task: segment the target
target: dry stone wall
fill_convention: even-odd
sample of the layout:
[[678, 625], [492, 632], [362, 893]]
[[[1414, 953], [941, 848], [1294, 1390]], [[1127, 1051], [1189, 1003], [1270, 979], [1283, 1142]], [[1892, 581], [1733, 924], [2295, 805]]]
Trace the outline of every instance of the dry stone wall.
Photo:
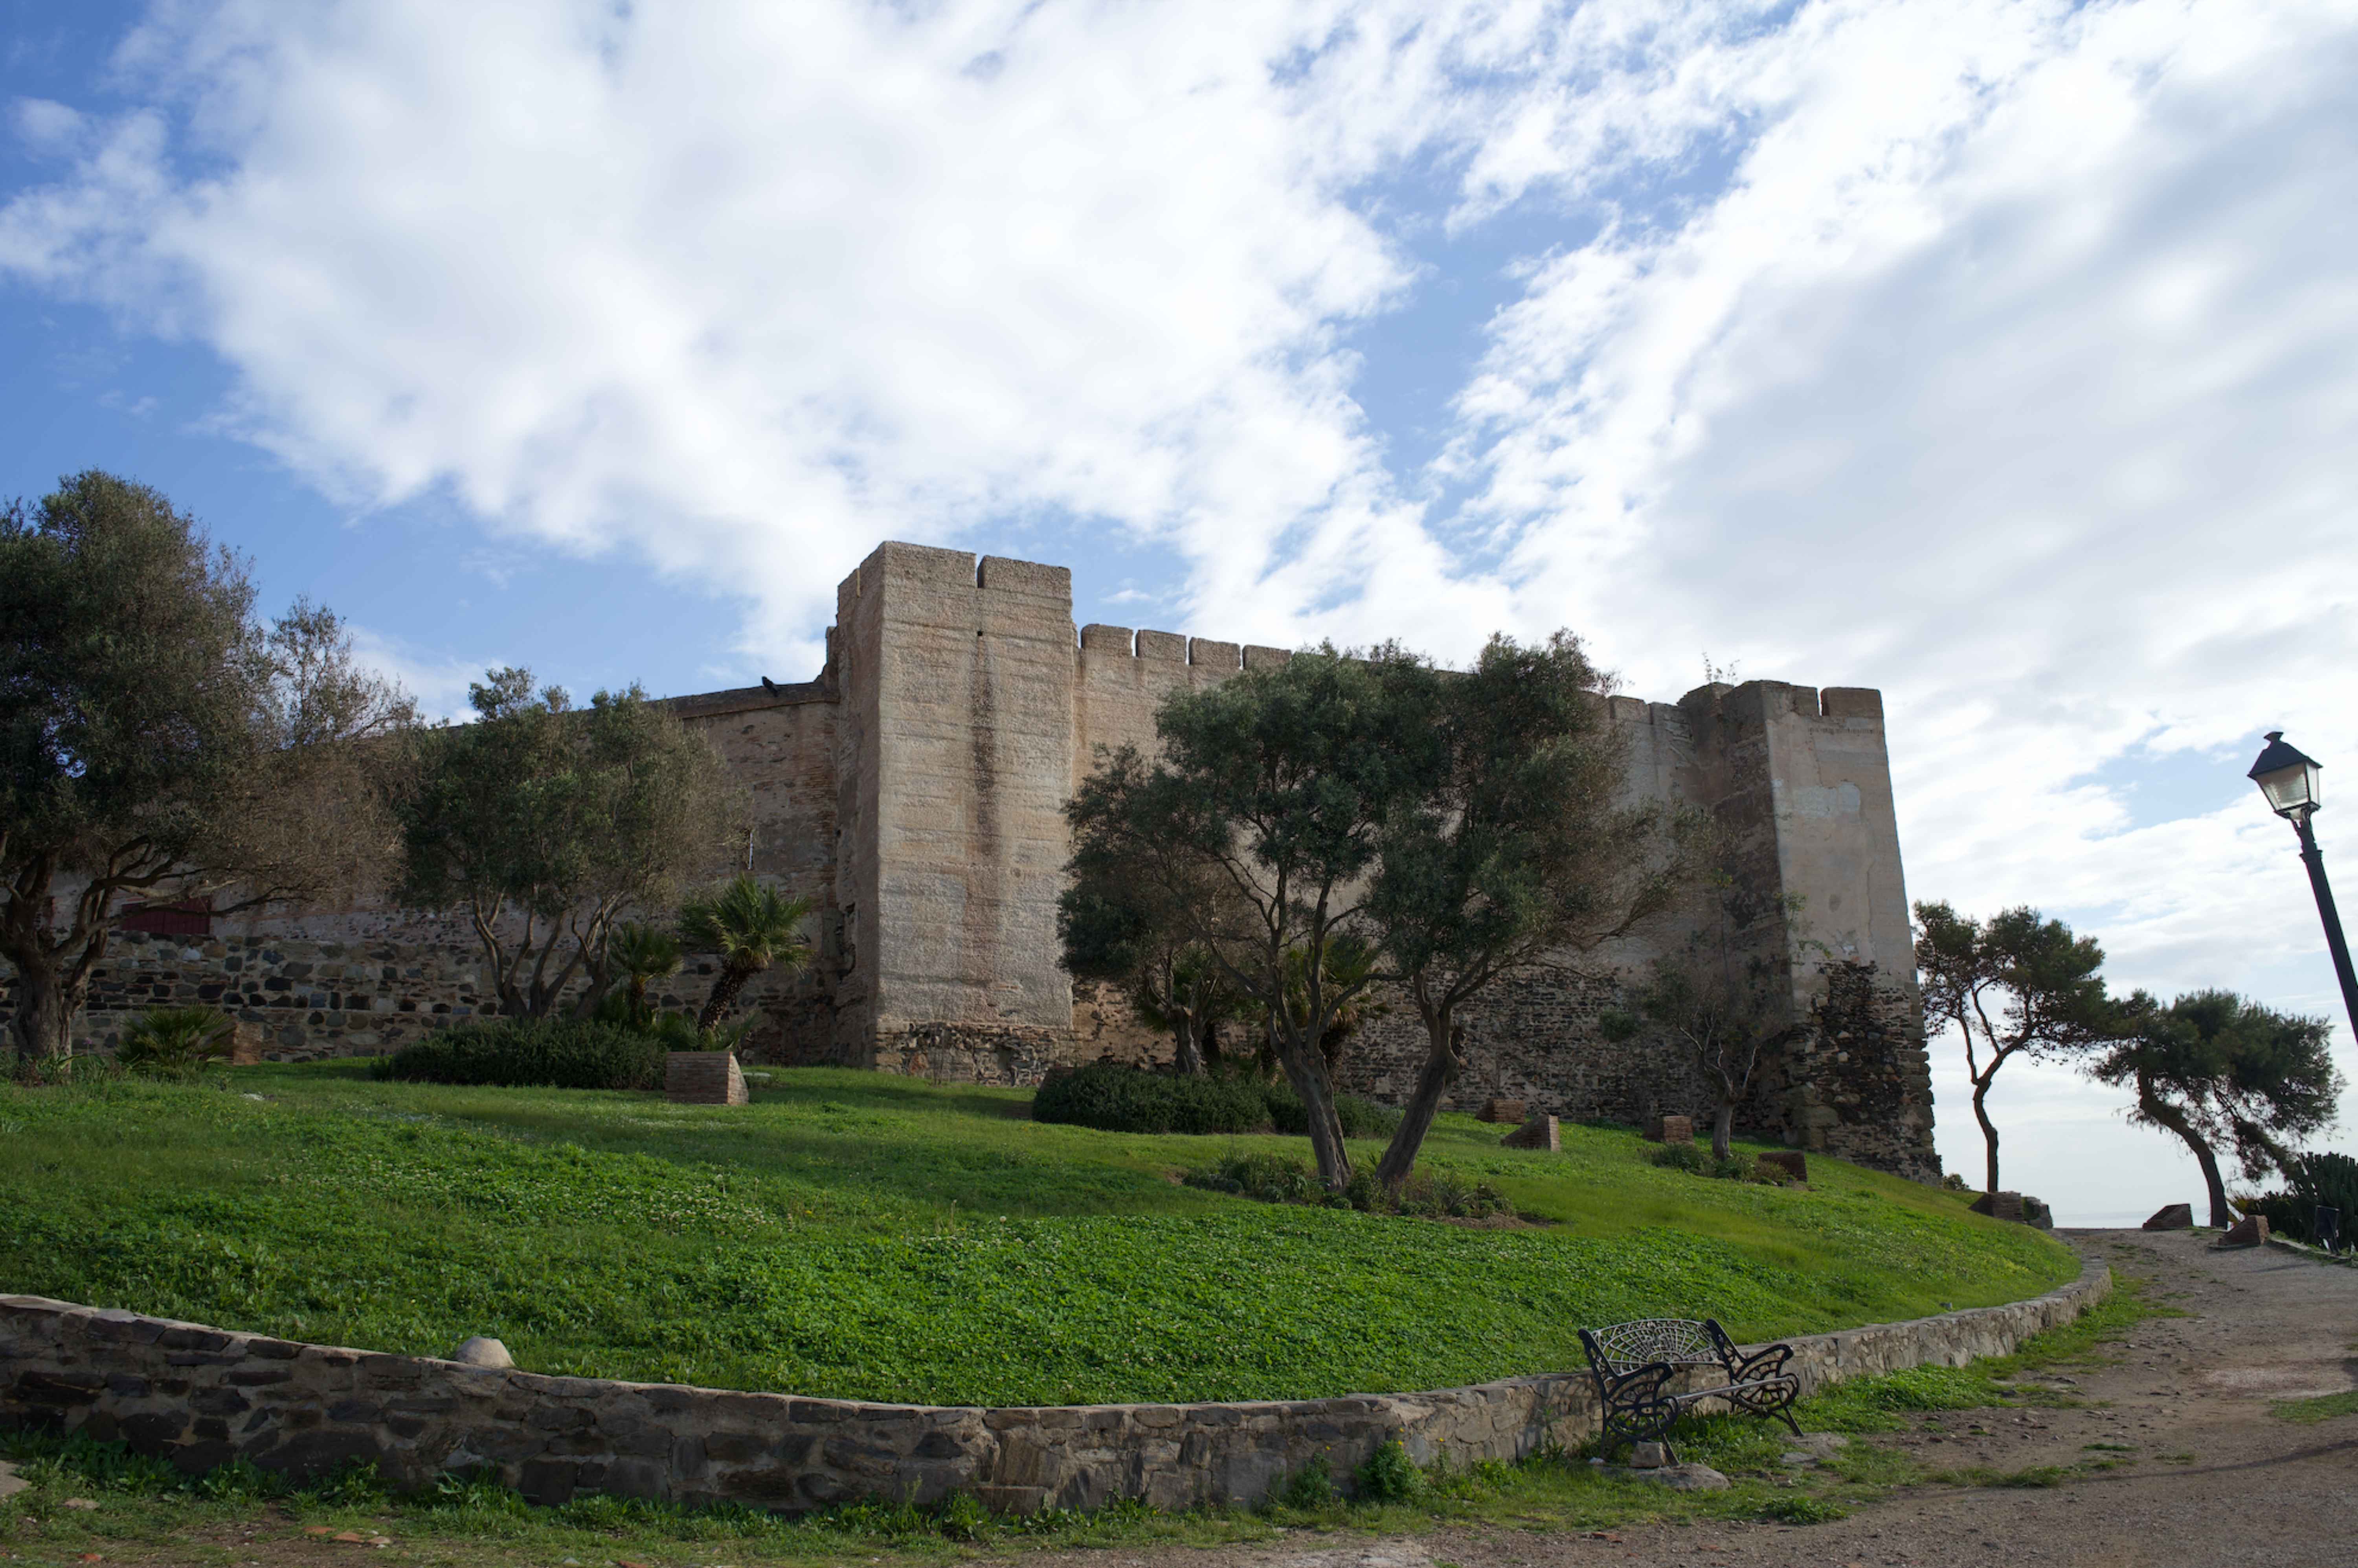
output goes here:
[[[1287, 1474], [1323, 1463], [1343, 1481], [1384, 1442], [1398, 1439], [1419, 1463], [1516, 1459], [1583, 1441], [1598, 1430], [1594, 1389], [1585, 1371], [1518, 1379], [1464, 1389], [1300, 1401], [1005, 1408], [904, 1406], [568, 1378], [316, 1346], [34, 1298], [0, 1296], [0, 1424], [86, 1433], [200, 1472], [242, 1456], [265, 1468], [307, 1478], [354, 1461], [374, 1462], [394, 1485], [416, 1488], [445, 1472], [484, 1472], [546, 1505], [585, 1492], [795, 1511], [871, 1497], [927, 1504], [968, 1490], [998, 1511], [1095, 1507], [1119, 1498], [1172, 1509], [1203, 1502], [1258, 1503]], [[2092, 1256], [2072, 1285], [2024, 1303], [1796, 1339], [1791, 1365], [1808, 1390], [1842, 1379], [2006, 1353], [2030, 1335], [2071, 1320], [2108, 1293], [2110, 1271]]]

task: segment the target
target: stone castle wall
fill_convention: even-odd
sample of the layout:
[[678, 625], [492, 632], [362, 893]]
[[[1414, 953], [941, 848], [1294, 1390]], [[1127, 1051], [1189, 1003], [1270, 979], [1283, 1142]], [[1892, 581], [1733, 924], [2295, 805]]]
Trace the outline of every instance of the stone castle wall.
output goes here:
[[[815, 963], [754, 988], [752, 1050], [784, 1063], [838, 1063], [963, 1081], [1030, 1084], [1060, 1060], [1168, 1056], [1115, 995], [1073, 985], [1059, 965], [1055, 906], [1069, 849], [1063, 805], [1106, 750], [1155, 746], [1154, 715], [1165, 699], [1290, 657], [1283, 650], [1072, 621], [1069, 572], [1061, 568], [888, 542], [842, 583], [819, 678], [670, 699], [752, 791], [754, 821], [749, 869], [817, 905]], [[1611, 697], [1608, 710], [1629, 741], [1628, 787], [1634, 795], [1701, 804], [1718, 818], [1746, 906], [1724, 934], [1729, 957], [1769, 964], [1802, 1036], [1763, 1071], [1744, 1116], [1747, 1130], [1921, 1176], [1937, 1174], [1906, 896], [1877, 693], [1755, 682], [1699, 688], [1674, 704]], [[125, 937], [110, 957], [81, 1033], [103, 1045], [129, 1010], [165, 999], [231, 1001], [280, 1056], [392, 1049], [435, 1022], [490, 1010], [492, 988], [463, 924], [366, 904], [237, 922], [203, 939]], [[1693, 927], [1671, 922], [1560, 972], [1502, 984], [1466, 1011], [1482, 1065], [1455, 1094], [1461, 1108], [1498, 1095], [1562, 1117], [1627, 1119], [1708, 1107], [1695, 1073], [1660, 1041], [1606, 1042], [1596, 1022], [1650, 958], [1680, 948]], [[1380, 1098], [1405, 1095], [1423, 1044], [1412, 1010], [1396, 1005], [1354, 1045], [1345, 1087]], [[1820, 1026], [1833, 974], [1875, 976], [1836, 1026]], [[670, 990], [689, 1006], [705, 992], [694, 964]]]

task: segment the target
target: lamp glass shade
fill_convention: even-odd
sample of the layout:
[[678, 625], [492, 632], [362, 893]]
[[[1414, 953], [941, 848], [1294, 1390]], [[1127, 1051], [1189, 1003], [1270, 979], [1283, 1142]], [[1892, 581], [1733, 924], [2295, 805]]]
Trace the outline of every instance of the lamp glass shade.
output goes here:
[[2321, 804], [2321, 771], [2318, 764], [2304, 759], [2288, 766], [2253, 775], [2272, 810], [2285, 817], [2317, 809]]

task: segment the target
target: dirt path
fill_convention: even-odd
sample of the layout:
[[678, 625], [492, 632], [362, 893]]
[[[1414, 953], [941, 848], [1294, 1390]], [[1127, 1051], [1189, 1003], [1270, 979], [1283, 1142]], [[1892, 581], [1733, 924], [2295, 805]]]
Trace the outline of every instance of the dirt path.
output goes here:
[[2298, 1425], [2270, 1414], [2271, 1401], [2358, 1390], [2358, 1269], [2324, 1265], [2273, 1249], [2214, 1252], [2189, 1233], [2069, 1232], [2125, 1272], [2151, 1277], [2157, 1298], [2192, 1315], [2147, 1320], [2112, 1348], [2117, 1364], [2069, 1375], [2083, 1408], [1947, 1411], [1924, 1418], [1915, 1430], [1866, 1440], [1905, 1448], [1938, 1469], [1984, 1466], [2001, 1473], [2112, 1459], [2119, 1467], [2047, 1487], [1906, 1488], [1842, 1521], [1804, 1528], [1721, 1523], [1619, 1529], [1606, 1536], [1457, 1530], [1341, 1549], [1092, 1553], [1099, 1568], [1547, 1568], [1559, 1564], [1715, 1565], [1719, 1568], [1879, 1568], [1905, 1564], [2061, 1564], [2075, 1568], [2225, 1568], [2229, 1565], [2358, 1565], [2358, 1414]]

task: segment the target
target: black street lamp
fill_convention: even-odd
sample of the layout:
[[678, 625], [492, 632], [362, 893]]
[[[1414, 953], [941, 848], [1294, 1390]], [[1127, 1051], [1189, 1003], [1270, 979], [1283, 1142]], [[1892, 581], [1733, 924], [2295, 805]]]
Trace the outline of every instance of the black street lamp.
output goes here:
[[2321, 765], [2284, 741], [2281, 731], [2267, 732], [2267, 743], [2249, 772], [2273, 810], [2292, 823], [2300, 844], [2300, 855], [2307, 868], [2353, 1032], [2358, 1032], [2358, 982], [2309, 820], [2321, 805]]

